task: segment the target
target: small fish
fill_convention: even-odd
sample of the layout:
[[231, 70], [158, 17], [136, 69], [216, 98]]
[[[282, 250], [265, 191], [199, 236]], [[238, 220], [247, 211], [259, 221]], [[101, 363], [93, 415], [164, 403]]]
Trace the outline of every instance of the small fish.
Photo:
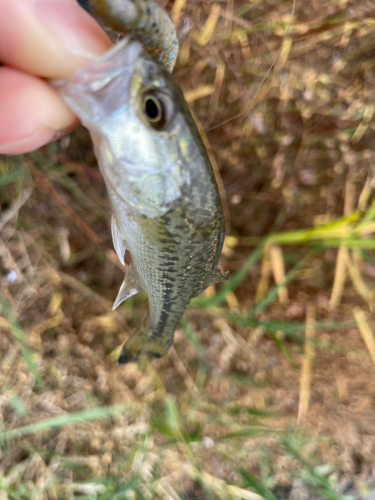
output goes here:
[[112, 209], [112, 233], [114, 246], [120, 261], [124, 263], [125, 248], [130, 252], [131, 262], [114, 304], [114, 309], [129, 297], [143, 290], [149, 298], [149, 313], [147, 319], [125, 343], [118, 360], [119, 365], [136, 360], [142, 353], [160, 357], [166, 354], [172, 343], [176, 326], [191, 298], [197, 296], [207, 287], [229, 277], [221, 274], [217, 266], [224, 239], [224, 220], [218, 191], [212, 168], [201, 138], [181, 91], [165, 67], [145, 51], [144, 43], [133, 36], [127, 36], [105, 55], [87, 67], [78, 70], [71, 79], [54, 83], [62, 97], [90, 131], [99, 165], [105, 181]]

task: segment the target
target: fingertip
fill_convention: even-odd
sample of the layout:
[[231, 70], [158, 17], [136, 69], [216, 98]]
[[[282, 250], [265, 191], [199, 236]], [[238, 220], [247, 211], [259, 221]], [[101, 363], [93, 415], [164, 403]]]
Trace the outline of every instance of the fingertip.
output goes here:
[[102, 29], [90, 15], [73, 0], [0, 0], [0, 60], [9, 65], [30, 73], [47, 78], [64, 78], [74, 73], [77, 68], [85, 66], [108, 50], [113, 45]]
[[20, 154], [32, 151], [56, 138], [61, 137], [73, 129], [78, 125], [78, 120], [54, 90], [44, 81], [38, 78], [8, 67], [0, 67], [0, 154]]

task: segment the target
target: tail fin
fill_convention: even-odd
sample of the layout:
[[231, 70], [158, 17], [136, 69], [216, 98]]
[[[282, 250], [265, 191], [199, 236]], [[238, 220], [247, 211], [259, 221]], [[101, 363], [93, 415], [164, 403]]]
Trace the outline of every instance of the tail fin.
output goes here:
[[120, 365], [135, 361], [142, 355], [147, 354], [154, 356], [152, 357], [160, 358], [166, 354], [173, 342], [173, 336], [155, 336], [150, 328], [146, 326], [140, 326], [136, 331], [125, 343], [120, 354], [117, 362]]

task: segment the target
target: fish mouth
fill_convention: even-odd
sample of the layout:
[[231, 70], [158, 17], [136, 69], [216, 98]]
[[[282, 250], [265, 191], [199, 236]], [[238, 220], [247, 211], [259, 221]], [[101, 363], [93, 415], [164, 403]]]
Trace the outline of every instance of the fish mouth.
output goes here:
[[[87, 128], [92, 129], [93, 124], [101, 121], [109, 115], [108, 102], [105, 107], [100, 101], [100, 91], [114, 82], [120, 77], [123, 95], [129, 86], [129, 79], [139, 58], [144, 51], [142, 44], [131, 36], [127, 36], [102, 56], [87, 66], [77, 70], [73, 76], [67, 79], [57, 80], [51, 80], [51, 84]], [[113, 104], [118, 106], [118, 100]]]

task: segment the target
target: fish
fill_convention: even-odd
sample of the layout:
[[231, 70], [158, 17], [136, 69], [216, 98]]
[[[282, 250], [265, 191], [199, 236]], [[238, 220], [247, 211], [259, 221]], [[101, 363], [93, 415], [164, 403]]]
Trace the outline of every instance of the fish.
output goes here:
[[130, 264], [114, 304], [114, 309], [128, 298], [143, 290], [148, 295], [149, 309], [147, 318], [126, 341], [118, 358], [119, 365], [131, 362], [146, 354], [159, 358], [167, 353], [173, 342], [175, 329], [190, 300], [209, 286], [229, 277], [218, 269], [218, 263], [225, 235], [224, 221], [220, 198], [212, 167], [201, 137], [181, 91], [166, 66], [147, 51], [142, 40], [131, 34], [126, 36], [102, 57], [88, 66], [77, 70], [74, 76], [67, 80], [55, 81], [54, 85], [64, 100], [90, 132], [95, 152], [106, 186], [112, 210], [111, 228], [114, 246], [119, 259], [124, 264], [125, 250], [130, 252]]

